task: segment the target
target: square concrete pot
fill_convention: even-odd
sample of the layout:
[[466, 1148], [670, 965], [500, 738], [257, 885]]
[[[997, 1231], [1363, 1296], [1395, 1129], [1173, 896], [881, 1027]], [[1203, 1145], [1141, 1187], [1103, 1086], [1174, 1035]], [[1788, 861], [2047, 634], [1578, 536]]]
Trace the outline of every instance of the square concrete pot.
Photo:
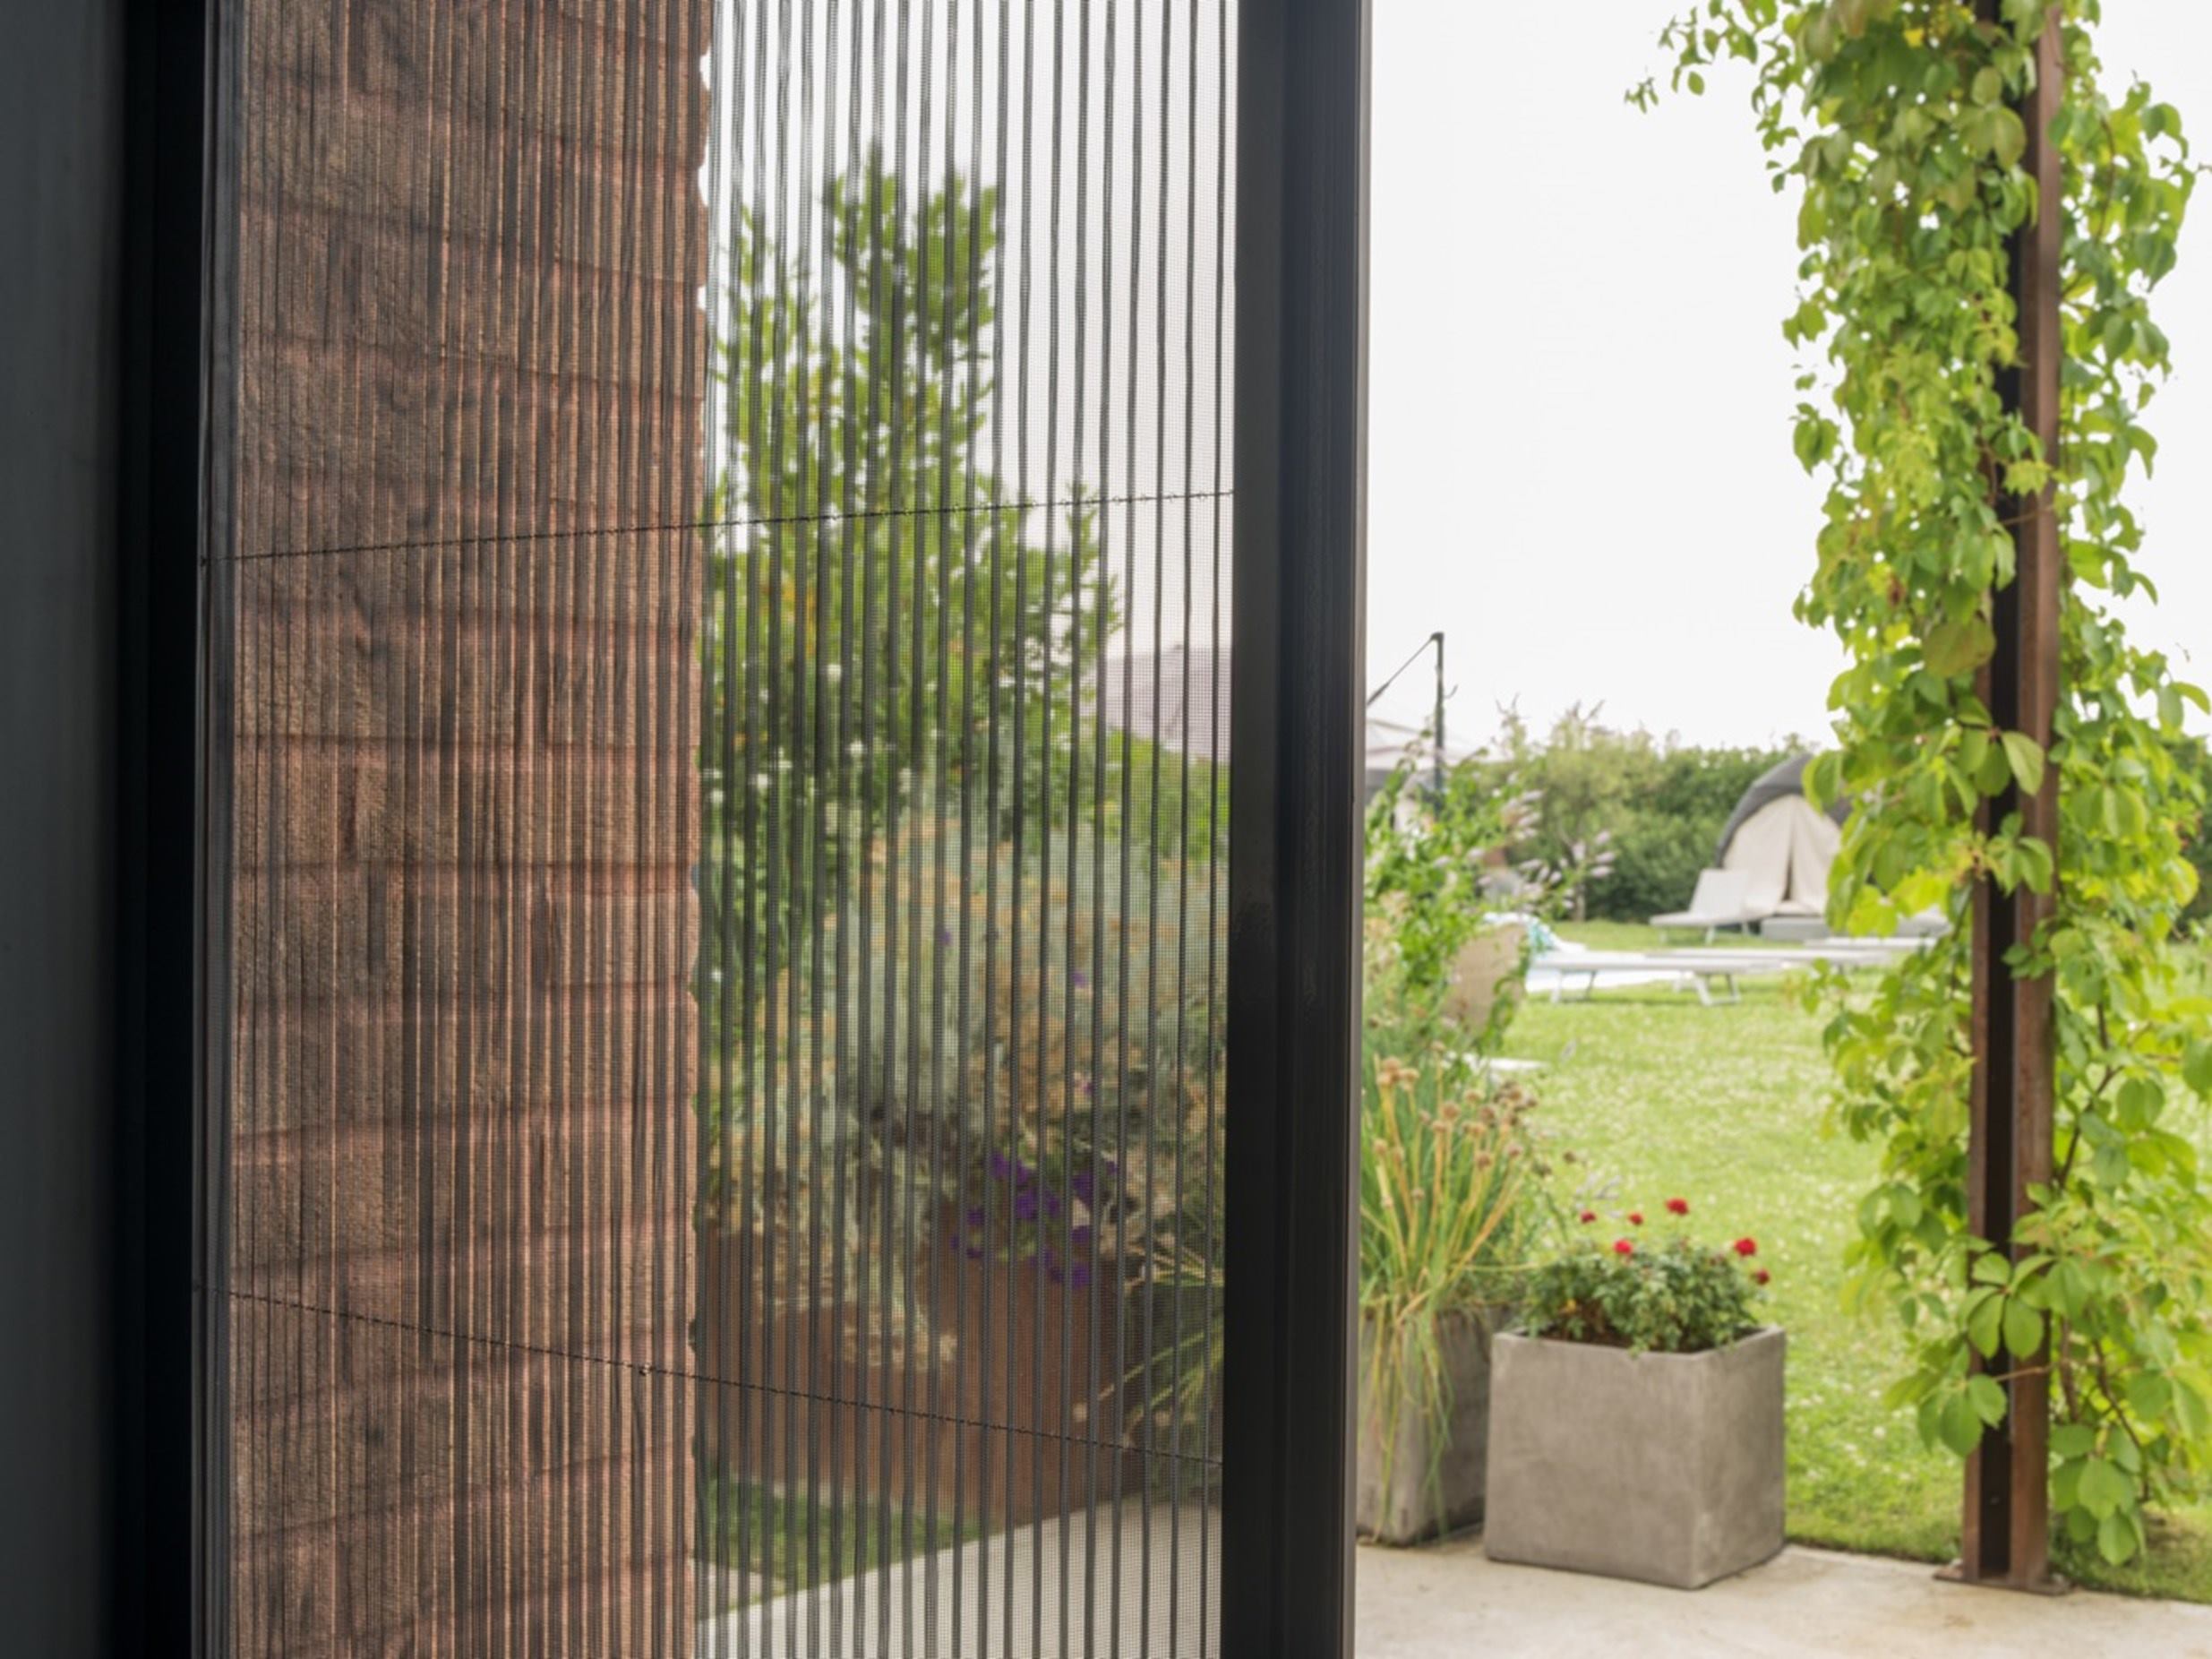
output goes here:
[[1357, 1526], [1361, 1534], [1389, 1544], [1408, 1544], [1479, 1523], [1484, 1513], [1490, 1390], [1491, 1322], [1472, 1311], [1439, 1319], [1438, 1339], [1450, 1395], [1445, 1419], [1437, 1423], [1409, 1405], [1399, 1412], [1393, 1445], [1385, 1447], [1385, 1424], [1368, 1393], [1373, 1337], [1364, 1323], [1361, 1331], [1359, 1433], [1357, 1474]]
[[1785, 1541], [1784, 1332], [1766, 1327], [1724, 1348], [1692, 1354], [1633, 1354], [1613, 1347], [1504, 1334], [1492, 1342], [1486, 1546], [1493, 1559], [1693, 1588], [1757, 1565], [1778, 1552]]

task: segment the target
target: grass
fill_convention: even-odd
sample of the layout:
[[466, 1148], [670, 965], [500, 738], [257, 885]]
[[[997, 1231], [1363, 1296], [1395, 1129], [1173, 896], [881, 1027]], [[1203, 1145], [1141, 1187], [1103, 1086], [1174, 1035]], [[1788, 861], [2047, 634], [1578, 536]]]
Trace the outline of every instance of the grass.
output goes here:
[[[1901, 1337], [1880, 1312], [1855, 1316], [1841, 1306], [1841, 1257], [1859, 1198], [1875, 1175], [1875, 1151], [1822, 1129], [1828, 1071], [1816, 1024], [1778, 978], [1745, 981], [1741, 1002], [1702, 1009], [1689, 993], [1643, 986], [1559, 1005], [1532, 999], [1513, 1025], [1508, 1051], [1547, 1064], [1538, 1088], [1552, 1135], [1575, 1151], [1592, 1208], [1659, 1215], [1667, 1197], [1687, 1197], [1700, 1237], [1756, 1237], [1762, 1262], [1771, 1270], [1770, 1311], [1790, 1335], [1788, 1414], [1790, 1536], [1803, 1543], [1936, 1561], [1956, 1553], [1960, 1474], [1955, 1457], [1924, 1448], [1909, 1414], [1882, 1408], [1881, 1393], [1907, 1366]], [[2131, 1593], [2212, 1602], [2212, 1508], [2169, 1517], [2156, 1531], [2150, 1555], [2123, 1569], [2067, 1552], [2061, 1565], [2077, 1582]], [[1565, 934], [1593, 947], [1641, 950], [1658, 942], [1653, 930], [1631, 924], [1570, 924]]]
[[956, 1531], [949, 1521], [924, 1511], [895, 1516], [882, 1504], [862, 1508], [848, 1498], [834, 1501], [825, 1493], [810, 1503], [805, 1495], [725, 1476], [705, 1488], [700, 1515], [702, 1557], [742, 1573], [741, 1586], [757, 1601], [859, 1575], [879, 1566], [894, 1565], [982, 1535], [984, 1527], [973, 1519]]

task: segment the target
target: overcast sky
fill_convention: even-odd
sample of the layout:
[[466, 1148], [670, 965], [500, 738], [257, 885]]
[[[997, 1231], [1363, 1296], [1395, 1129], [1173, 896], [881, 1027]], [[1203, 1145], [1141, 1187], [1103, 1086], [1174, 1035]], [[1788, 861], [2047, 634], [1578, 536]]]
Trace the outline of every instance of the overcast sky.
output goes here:
[[[1705, 99], [1670, 100], [1644, 116], [1622, 103], [1625, 89], [1661, 64], [1655, 33], [1679, 0], [1579, 0], [1573, 4], [1505, 5], [1488, 0], [1378, 0], [1375, 21], [1368, 654], [1377, 681], [1434, 627], [1447, 630], [1453, 736], [1490, 732], [1505, 701], [1542, 722], [1572, 702], [1603, 702], [1608, 720], [1708, 743], [1820, 733], [1838, 649], [1789, 615], [1810, 563], [1819, 493], [1789, 451], [1796, 358], [1779, 331], [1793, 291], [1795, 200], [1770, 193], [1739, 74], [1716, 73]], [[2144, 565], [2165, 601], [2136, 619], [2142, 638], [2195, 657], [2194, 677], [2212, 675], [2212, 495], [2189, 486], [2212, 471], [2212, 193], [2205, 194], [2158, 306], [2179, 369], [2151, 412], [2163, 449], [2159, 475], [2134, 497], [2148, 525]], [[2212, 160], [2212, 4], [2205, 0], [2106, 0], [2105, 55], [2117, 85], [2139, 73], [2181, 111]], [[1412, 675], [1383, 704], [1419, 719], [1427, 681]]]

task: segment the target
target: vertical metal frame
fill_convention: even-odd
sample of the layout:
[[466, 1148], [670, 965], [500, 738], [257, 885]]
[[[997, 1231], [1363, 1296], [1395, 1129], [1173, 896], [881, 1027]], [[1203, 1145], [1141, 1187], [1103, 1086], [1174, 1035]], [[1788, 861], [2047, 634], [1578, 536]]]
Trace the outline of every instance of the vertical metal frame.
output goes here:
[[226, 905], [210, 881], [228, 834], [210, 821], [221, 756], [208, 744], [210, 524], [217, 385], [211, 348], [221, 333], [211, 142], [218, 128], [214, 47], [222, 0], [129, 0], [125, 14], [122, 357], [119, 529], [118, 997], [115, 1271], [117, 1329], [114, 1436], [119, 1469], [114, 1526], [116, 1653], [196, 1656], [221, 1651], [215, 1608], [225, 1585], [221, 1431], [219, 1160], [210, 1157], [221, 1096], [210, 1070], [222, 1053]]
[[[2051, 977], [2015, 977], [2005, 958], [2053, 914], [2053, 898], [2023, 887], [2006, 896], [1985, 881], [1975, 896], [1972, 951], [1974, 1064], [1968, 1188], [1970, 1227], [1975, 1235], [2003, 1244], [2030, 1206], [2029, 1189], [2052, 1180], [2054, 1151], [2054, 1036]], [[2039, 1355], [2001, 1352], [1983, 1370], [2011, 1378], [2008, 1414], [1967, 1461], [1959, 1579], [2035, 1591], [2050, 1587], [2048, 1492], [2049, 1380]], [[2012, 239], [2012, 281], [2020, 344], [2019, 365], [2003, 377], [2001, 392], [2050, 456], [2058, 451], [2062, 359], [2062, 180], [2060, 155], [2049, 134], [2063, 95], [2059, 22], [2053, 18], [2038, 45], [2036, 82], [2020, 110], [2029, 140], [2022, 166], [2037, 185], [2041, 211]], [[2050, 747], [2060, 682], [2060, 574], [2063, 554], [2050, 489], [2033, 498], [2001, 497], [2000, 511], [2015, 529], [2016, 580], [1993, 595], [1996, 652], [1984, 676], [1985, 698], [1996, 724]], [[2019, 812], [2024, 832], [2055, 847], [2058, 838], [2057, 771], [2047, 767], [2039, 792], [2026, 796], [2013, 785], [1984, 809], [1988, 825]], [[1994, 0], [1984, 0], [1984, 16], [1995, 20]]]
[[1229, 1026], [1222, 1652], [1232, 1659], [1336, 1659], [1351, 1652], [1361, 846], [1359, 786], [1364, 676], [1366, 259], [1369, 0], [1244, 0], [1239, 55], [1234, 603]]

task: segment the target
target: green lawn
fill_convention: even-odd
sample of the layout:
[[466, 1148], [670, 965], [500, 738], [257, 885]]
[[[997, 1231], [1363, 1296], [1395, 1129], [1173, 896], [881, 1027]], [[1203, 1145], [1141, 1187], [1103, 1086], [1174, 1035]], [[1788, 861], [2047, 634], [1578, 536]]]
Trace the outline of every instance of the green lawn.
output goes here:
[[[1789, 1331], [1789, 1532], [1797, 1541], [1940, 1561], [1955, 1553], [1960, 1466], [1946, 1453], [1924, 1448], [1908, 1414], [1882, 1409], [1879, 1397], [1902, 1368], [1902, 1343], [1881, 1314], [1850, 1315], [1840, 1305], [1841, 1257], [1857, 1201], [1875, 1170], [1874, 1150], [1822, 1131], [1826, 1070], [1816, 1024], [1777, 979], [1746, 981], [1741, 1003], [1702, 1009], [1693, 994], [1659, 986], [1602, 993], [1590, 1002], [1530, 1001], [1508, 1037], [1508, 1053], [1547, 1062], [1537, 1088], [1552, 1132], [1580, 1161], [1564, 1173], [1610, 1195], [1598, 1209], [1638, 1208], [1657, 1217], [1667, 1197], [1685, 1196], [1703, 1237], [1754, 1236], [1773, 1277], [1771, 1311]], [[2095, 1558], [2065, 1557], [2069, 1576], [2105, 1587], [2212, 1602], [2212, 1509], [2176, 1517], [2158, 1533], [2149, 1560], [2117, 1573]], [[1657, 942], [1650, 928], [1593, 923], [1563, 931], [1590, 946], [1640, 950]]]

